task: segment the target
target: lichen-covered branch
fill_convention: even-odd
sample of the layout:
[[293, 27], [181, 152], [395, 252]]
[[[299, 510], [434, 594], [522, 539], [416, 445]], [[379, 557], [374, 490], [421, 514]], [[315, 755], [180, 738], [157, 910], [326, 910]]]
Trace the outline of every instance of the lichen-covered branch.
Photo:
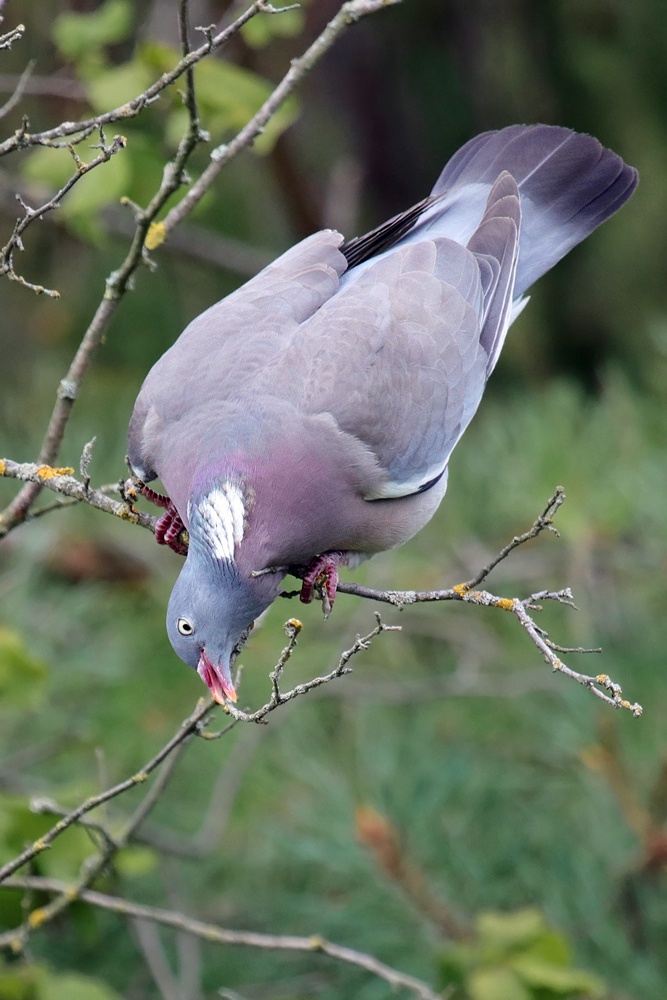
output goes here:
[[[32, 463], [19, 463], [9, 459], [0, 459], [0, 477], [12, 478], [47, 489], [74, 502], [81, 502], [132, 523], [137, 524], [154, 532], [157, 518], [138, 510], [127, 502], [113, 499], [108, 493], [94, 489], [74, 476], [74, 469], [70, 467], [55, 468], [49, 465]], [[0, 537], [7, 532], [8, 528], [3, 515], [0, 515]], [[52, 505], [52, 510], [64, 505]], [[120, 494], [120, 483], [116, 488]], [[42, 512], [36, 510], [35, 515]]]
[[549, 500], [545, 508], [528, 531], [512, 539], [495, 558], [468, 582], [445, 589], [433, 591], [382, 591], [352, 583], [340, 582], [337, 589], [342, 593], [390, 604], [401, 609], [411, 604], [444, 601], [456, 601], [486, 607], [491, 607], [512, 613], [554, 671], [564, 674], [591, 690], [594, 695], [614, 708], [628, 709], [636, 718], [642, 714], [642, 706], [636, 702], [632, 703], [623, 697], [621, 686], [604, 673], [593, 675], [583, 674], [569, 667], [557, 654], [562, 653], [600, 653], [600, 649], [587, 649], [579, 647], [563, 647], [553, 642], [546, 631], [536, 624], [529, 611], [542, 611], [538, 601], [554, 601], [576, 609], [571, 590], [567, 588], [557, 591], [541, 590], [524, 599], [501, 597], [476, 588], [498, 564], [508, 557], [516, 548], [546, 530], [559, 534], [553, 526], [553, 517], [566, 498], [564, 490], [560, 485]]
[[10, 49], [13, 43], [21, 39], [25, 33], [25, 25], [19, 24], [14, 28], [0, 36], [0, 51], [3, 50]]

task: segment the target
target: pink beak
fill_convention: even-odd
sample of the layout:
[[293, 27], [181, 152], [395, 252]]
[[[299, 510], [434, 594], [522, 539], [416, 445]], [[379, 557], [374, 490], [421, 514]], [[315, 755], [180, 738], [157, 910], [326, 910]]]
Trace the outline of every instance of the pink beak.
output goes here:
[[236, 704], [237, 698], [235, 689], [229, 673], [229, 667], [226, 672], [223, 667], [215, 665], [208, 657], [204, 649], [202, 650], [197, 669], [198, 674], [210, 690], [213, 698], [219, 704], [224, 705], [227, 699]]

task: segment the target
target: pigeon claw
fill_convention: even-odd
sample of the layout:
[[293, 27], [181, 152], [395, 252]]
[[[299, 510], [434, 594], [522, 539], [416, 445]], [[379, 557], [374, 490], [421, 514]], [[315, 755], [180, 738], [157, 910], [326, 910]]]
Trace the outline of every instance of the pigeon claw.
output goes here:
[[230, 671], [215, 665], [209, 658], [204, 650], [202, 649], [197, 669], [198, 674], [208, 687], [214, 700], [221, 705], [225, 705], [228, 700], [236, 704], [237, 696], [231, 677], [227, 675]]
[[179, 539], [180, 534], [186, 528], [177, 509], [168, 496], [160, 494], [143, 483], [139, 491], [141, 495], [154, 504], [166, 510], [158, 520], [155, 527], [155, 534], [158, 544], [165, 544], [178, 554], [187, 555], [188, 549]]
[[325, 619], [329, 615], [334, 603], [339, 579], [338, 566], [347, 562], [347, 553], [333, 551], [322, 554], [314, 558], [309, 565], [303, 577], [300, 599], [302, 603], [310, 603], [317, 589], [321, 591]]
[[155, 534], [158, 544], [163, 544], [167, 545], [175, 552], [182, 555], [187, 555], [188, 550], [186, 546], [180, 541], [179, 537], [185, 526], [176, 508], [170, 501], [164, 514], [158, 520], [155, 527]]

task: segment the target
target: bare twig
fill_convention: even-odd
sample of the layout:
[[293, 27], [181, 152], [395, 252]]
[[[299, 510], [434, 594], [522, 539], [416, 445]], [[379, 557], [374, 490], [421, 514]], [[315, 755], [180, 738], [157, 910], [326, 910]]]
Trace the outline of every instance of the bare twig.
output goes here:
[[[61, 896], [75, 893], [79, 899], [97, 907], [127, 916], [168, 926], [202, 938], [210, 943], [263, 949], [318, 953], [362, 969], [382, 979], [393, 987], [410, 990], [414, 995], [425, 1000], [439, 1000], [437, 994], [424, 982], [388, 966], [372, 956], [354, 949], [335, 944], [317, 935], [306, 937], [286, 935], [274, 935], [226, 929], [188, 917], [184, 914], [136, 903], [88, 889], [76, 892], [75, 888], [55, 879], [33, 876], [12, 878], [7, 881], [8, 887], [57, 893]], [[10, 935], [4, 934], [0, 936], [0, 947], [11, 947], [12, 941]]]
[[563, 486], [558, 486], [542, 512], [528, 531], [512, 539], [487, 566], [482, 569], [469, 581], [464, 585], [469, 589], [474, 589], [489, 576], [493, 569], [515, 549], [529, 540], [538, 536], [542, 531], [547, 530], [559, 535], [553, 524], [553, 519], [566, 497]]
[[108, 146], [100, 128], [100, 142], [94, 148], [100, 149], [99, 154], [88, 163], [83, 162], [74, 149], [70, 148], [77, 170], [53, 197], [36, 209], [30, 208], [18, 194], [17, 197], [24, 212], [23, 218], [17, 219], [9, 240], [0, 250], [0, 277], [5, 276], [9, 279], [17, 282], [39, 294], [44, 294], [53, 298], [59, 298], [59, 292], [30, 282], [15, 271], [14, 264], [14, 254], [16, 250], [22, 251], [24, 247], [22, 238], [25, 231], [29, 226], [49, 212], [58, 208], [65, 195], [87, 174], [104, 163], [126, 146], [127, 142], [124, 136], [116, 135]]
[[[600, 653], [599, 648], [565, 647], [553, 642], [546, 631], [536, 624], [529, 611], [541, 611], [540, 601], [553, 601], [576, 609], [569, 587], [559, 591], [541, 590], [524, 599], [499, 597], [487, 591], [472, 588], [469, 582], [441, 590], [423, 591], [378, 590], [353, 583], [339, 581], [337, 590], [342, 593], [392, 605], [400, 609], [416, 603], [456, 601], [512, 612], [554, 671], [565, 674], [587, 687], [599, 698], [614, 707], [628, 709], [635, 717], [642, 714], [642, 705], [624, 700], [621, 687], [605, 674], [588, 675], [575, 671], [564, 663], [555, 653]], [[72, 469], [58, 470], [26, 464], [22, 466], [9, 460], [0, 460], [0, 475], [37, 481], [49, 488], [153, 530], [156, 519], [135, 510], [132, 506], [115, 501], [97, 491], [85, 491], [85, 486], [69, 474]], [[237, 721], [263, 722], [267, 714], [280, 704], [347, 671], [339, 665], [330, 675], [309, 682], [304, 690], [300, 687], [284, 694], [276, 690], [282, 669], [291, 655], [301, 626], [297, 621], [284, 654], [285, 660], [277, 666], [273, 676], [274, 690], [271, 700], [255, 713], [244, 713], [231, 704], [225, 707]], [[514, 538], [485, 569], [472, 579], [484, 578], [515, 549], [544, 530], [554, 530], [551, 519], [564, 500], [564, 491], [559, 487], [530, 530]], [[300, 592], [295, 591], [282, 595], [290, 598]], [[383, 625], [380, 632], [389, 628]]]
[[24, 24], [19, 24], [8, 32], [0, 35], [0, 50], [10, 49], [14, 42], [20, 40], [23, 36], [26, 30]]
[[555, 653], [600, 653], [600, 648], [563, 647], [550, 640], [547, 632], [536, 624], [528, 610], [543, 610], [537, 601], [551, 600], [576, 609], [571, 590], [567, 588], [560, 591], [539, 591], [524, 599], [499, 597], [483, 590], [475, 589], [482, 580], [515, 549], [547, 529], [558, 534], [553, 524], [553, 518], [565, 499], [565, 491], [558, 486], [545, 508], [528, 531], [512, 539], [489, 564], [468, 582], [444, 590], [420, 592], [416, 591], [382, 591], [347, 583], [338, 583], [338, 590], [343, 593], [391, 604], [401, 609], [410, 604], [437, 601], [459, 601], [509, 611], [515, 615], [523, 628], [554, 670], [572, 678], [590, 689], [594, 695], [613, 707], [628, 709], [636, 718], [643, 713], [642, 705], [623, 699], [621, 687], [606, 674], [588, 675], [576, 671], [566, 665]]
[[[236, 798], [241, 788], [245, 773], [253, 758], [253, 752], [262, 731], [256, 727], [246, 727], [234, 741], [213, 785], [203, 819], [197, 832], [189, 837], [174, 833], [170, 830], [151, 826], [135, 833], [133, 839], [154, 847], [162, 853], [186, 858], [204, 858], [214, 850], [224, 836]], [[199, 734], [209, 739], [221, 734], [206, 732]]]
[[163, 1000], [183, 1000], [179, 985], [169, 963], [159, 932], [156, 922], [134, 917], [129, 919], [143, 957]]
[[30, 78], [35, 61], [31, 60], [28, 64], [25, 69], [16, 80], [15, 85], [9, 98], [0, 108], [0, 120], [8, 114], [18, 105], [24, 94]]
[[89, 473], [93, 449], [96, 439], [94, 436], [90, 441], [85, 444], [80, 458], [79, 469], [83, 482], [84, 491], [89, 492], [91, 478]]
[[0, 73], [0, 93], [15, 93], [20, 84], [23, 95], [34, 96], [87, 103], [88, 99], [86, 91], [82, 84], [77, 80], [63, 77], [43, 76], [32, 74], [24, 80], [25, 73], [20, 75]]
[[223, 709], [235, 719], [243, 722], [266, 723], [266, 716], [281, 705], [352, 671], [348, 664], [350, 659], [361, 651], [367, 649], [374, 638], [383, 632], [400, 630], [400, 626], [388, 626], [381, 621], [380, 614], [375, 613], [376, 627], [364, 637], [358, 636], [351, 648], [343, 652], [336, 667], [326, 675], [316, 677], [307, 682], [298, 685], [286, 692], [281, 691], [279, 685], [283, 670], [295, 648], [302, 625], [297, 619], [290, 619], [284, 627], [288, 638], [288, 644], [283, 651], [276, 666], [270, 675], [272, 686], [272, 693], [269, 701], [259, 709], [251, 713], [243, 712], [228, 702]]
[[[628, 709], [636, 717], [642, 714], [642, 706], [637, 703], [631, 703], [622, 697], [622, 688], [605, 674], [590, 676], [575, 671], [566, 665], [554, 652], [561, 651], [558, 646], [550, 642], [544, 630], [538, 627], [527, 611], [527, 607], [534, 607], [536, 599], [549, 599], [572, 606], [572, 595], [569, 589], [558, 592], [542, 591], [525, 599], [500, 597], [483, 590], [470, 590], [467, 584], [461, 584], [445, 590], [419, 592], [415, 591], [382, 591], [347, 583], [339, 583], [338, 588], [340, 592], [390, 604], [402, 609], [409, 604], [443, 601], [457, 601], [487, 607], [492, 607], [513, 613], [554, 671], [565, 674], [587, 687], [599, 698], [614, 707]], [[587, 653], [600, 651], [596, 649], [577, 648], [567, 651]], [[510, 543], [505, 554], [517, 547]], [[527, 532], [525, 539], [535, 536]], [[612, 696], [606, 695], [602, 689], [608, 690]]]
[[[164, 245], [164, 250], [170, 254], [184, 255], [213, 268], [218, 268], [246, 278], [254, 276], [275, 259], [275, 253], [267, 249], [253, 246], [241, 240], [215, 232], [204, 225], [193, 223], [184, 223], [169, 233], [169, 239]], [[17, 192], [25, 201], [48, 200], [48, 192], [44, 184], [12, 178], [11, 187], [9, 179], [0, 175], [0, 208], [10, 215], [13, 211]], [[135, 223], [126, 206], [118, 204], [109, 204], [102, 209], [100, 217], [101, 223], [106, 233], [132, 238], [135, 231]], [[59, 224], [60, 220], [57, 214], [49, 214], [42, 217], [45, 223]]]

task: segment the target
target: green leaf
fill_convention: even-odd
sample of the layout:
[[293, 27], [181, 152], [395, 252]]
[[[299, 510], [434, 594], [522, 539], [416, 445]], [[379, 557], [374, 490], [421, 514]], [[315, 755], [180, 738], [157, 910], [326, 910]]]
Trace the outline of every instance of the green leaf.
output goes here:
[[121, 1000], [119, 994], [100, 981], [77, 973], [58, 974], [42, 968], [40, 978], [39, 1000]]
[[305, 13], [302, 7], [274, 15], [262, 15], [252, 18], [242, 27], [241, 32], [246, 43], [253, 48], [261, 48], [267, 45], [276, 37], [292, 37], [300, 34], [304, 28]]
[[34, 978], [33, 970], [27, 967], [9, 970], [0, 970], [0, 997], [4, 1000], [38, 1000]]
[[470, 975], [467, 981], [468, 992], [471, 1000], [531, 1000], [531, 995], [516, 974], [510, 968], [500, 966], [498, 967], [480, 969]]
[[453, 944], [441, 952], [438, 959], [441, 973], [445, 984], [452, 982], [459, 984], [463, 982], [466, 974], [478, 963], [478, 953], [476, 948], [463, 944]]
[[[250, 120], [268, 98], [273, 90], [273, 85], [258, 75], [229, 62], [209, 60], [201, 63], [195, 68], [195, 80], [198, 97], [202, 110], [209, 110], [214, 117], [210, 124], [211, 132], [237, 132]], [[281, 106], [266, 126], [264, 132], [254, 141], [253, 150], [263, 154], [270, 152], [279, 136], [298, 116], [297, 102], [291, 98]]]
[[47, 674], [47, 667], [31, 655], [27, 650], [19, 634], [5, 627], [0, 627], [0, 705], [23, 708], [33, 705], [41, 699]]
[[527, 946], [531, 944], [549, 929], [544, 916], [537, 908], [526, 908], [510, 913], [503, 913], [491, 911], [480, 913], [476, 922], [477, 930], [483, 945], [507, 953]]
[[87, 59], [95, 50], [121, 41], [127, 37], [132, 27], [133, 14], [131, 0], [106, 0], [95, 12], [87, 13], [66, 12], [60, 15], [54, 21], [52, 33], [54, 42], [61, 53], [68, 58], [76, 62]]
[[[34, 813], [25, 799], [17, 795], [1, 795], [0, 800], [0, 856], [10, 857], [21, 852], [26, 845], [37, 840], [58, 820], [56, 816]], [[40, 873], [65, 880], [75, 879], [78, 874], [82, 863], [91, 854], [92, 848], [90, 837], [82, 827], [73, 826], [55, 840], [49, 850], [39, 855], [35, 863]], [[77, 796], [79, 800], [86, 796]]]
[[[63, 199], [59, 211], [60, 216], [65, 219], [69, 227], [83, 238], [96, 243], [101, 240], [102, 231], [97, 218], [100, 209], [126, 194], [130, 185], [132, 162], [127, 150], [123, 150], [82, 177]], [[42, 148], [33, 152], [24, 162], [23, 173], [30, 180], [43, 182], [53, 190], [62, 187], [76, 171], [74, 161], [67, 150]], [[78, 154], [83, 157], [84, 151], [80, 145]]]
[[547, 930], [532, 944], [526, 950], [522, 950], [521, 954], [534, 957], [556, 966], [568, 966], [571, 962], [571, 947], [563, 934], [553, 930]]
[[123, 849], [115, 858], [115, 868], [123, 875], [131, 878], [145, 875], [155, 870], [157, 866], [157, 857], [154, 851], [147, 847], [134, 846]]
[[[194, 69], [195, 83], [199, 108], [207, 129], [216, 137], [235, 133], [245, 126], [272, 93], [274, 85], [259, 75], [229, 62], [217, 59], [208, 59], [198, 64]], [[299, 115], [298, 103], [291, 97], [278, 110], [251, 147], [256, 153], [263, 154], [270, 152], [279, 136]], [[156, 71], [164, 72], [171, 68], [178, 59], [178, 53], [166, 46], [153, 43], [140, 47], [141, 58]], [[178, 122], [177, 136], [170, 127], [169, 134], [173, 143], [182, 135], [185, 118], [181, 117]]]
[[122, 105], [128, 102], [147, 89], [153, 81], [152, 74], [144, 62], [139, 59], [135, 59], [97, 74], [87, 82], [86, 87], [88, 98], [95, 112], [101, 113]]
[[543, 989], [562, 997], [575, 996], [598, 998], [605, 995], [606, 989], [601, 979], [594, 975], [583, 970], [564, 968], [530, 955], [520, 955], [510, 963], [512, 967], [526, 985], [532, 989]]

